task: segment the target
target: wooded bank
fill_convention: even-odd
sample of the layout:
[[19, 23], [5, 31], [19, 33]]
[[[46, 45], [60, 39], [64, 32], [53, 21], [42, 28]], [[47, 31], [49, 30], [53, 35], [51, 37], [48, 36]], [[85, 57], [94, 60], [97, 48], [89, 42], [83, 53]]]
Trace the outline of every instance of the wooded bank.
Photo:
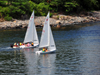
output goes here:
[[56, 14], [71, 15], [72, 13], [75, 14], [75, 13], [78, 14], [81, 12], [85, 12], [90, 11], [99, 10], [100, 8], [100, 0], [0, 0], [0, 18], [4, 20], [12, 20], [12, 18], [18, 19], [22, 19], [24, 18], [28, 19], [30, 16], [33, 10], [35, 11], [35, 15], [38, 16], [46, 16], [49, 10], [51, 12], [50, 15], [51, 16]]

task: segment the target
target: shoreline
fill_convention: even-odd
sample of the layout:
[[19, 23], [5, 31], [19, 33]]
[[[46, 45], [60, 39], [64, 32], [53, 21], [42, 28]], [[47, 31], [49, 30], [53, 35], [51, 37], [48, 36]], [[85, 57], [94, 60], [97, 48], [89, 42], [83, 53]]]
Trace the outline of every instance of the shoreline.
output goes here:
[[[74, 25], [79, 24], [90, 23], [99, 22], [100, 20], [100, 11], [95, 11], [93, 12], [88, 12], [87, 14], [73, 15], [72, 16], [68, 15], [63, 15], [57, 14], [59, 15], [53, 15], [51, 19], [50, 17], [50, 25], [53, 27], [59, 27], [57, 28], [69, 25]], [[20, 20], [14, 19], [11, 21], [6, 21], [0, 22], [0, 29], [18, 29], [27, 28], [29, 21], [30, 20]], [[34, 20], [36, 27], [41, 27], [45, 24], [44, 23], [46, 16], [37, 16], [39, 17], [35, 16]]]

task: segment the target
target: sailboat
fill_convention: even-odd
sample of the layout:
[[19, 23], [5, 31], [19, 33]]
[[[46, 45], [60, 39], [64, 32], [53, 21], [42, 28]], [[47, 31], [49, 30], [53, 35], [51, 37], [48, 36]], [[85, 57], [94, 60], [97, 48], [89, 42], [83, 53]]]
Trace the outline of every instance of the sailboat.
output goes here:
[[25, 37], [23, 43], [34, 43], [34, 45], [33, 46], [29, 46], [29, 47], [25, 45], [22, 45], [18, 47], [21, 48], [30, 48], [39, 46], [38, 36], [37, 35], [36, 28], [34, 22], [34, 10], [31, 15], [27, 29]]
[[56, 48], [54, 40], [51, 29], [49, 21], [49, 11], [45, 20], [45, 22], [43, 28], [41, 37], [40, 42], [39, 48], [41, 48], [46, 47], [48, 51], [44, 52], [42, 50], [38, 51], [36, 51], [36, 53], [41, 54], [52, 53], [56, 51]]

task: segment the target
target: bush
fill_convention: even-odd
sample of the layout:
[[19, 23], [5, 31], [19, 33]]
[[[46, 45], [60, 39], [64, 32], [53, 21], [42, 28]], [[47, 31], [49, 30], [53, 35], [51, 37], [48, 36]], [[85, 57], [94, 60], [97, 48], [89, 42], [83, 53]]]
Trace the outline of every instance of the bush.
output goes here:
[[52, 17], [53, 13], [50, 13], [50, 17]]
[[37, 5], [37, 10], [40, 15], [45, 16], [47, 15], [49, 9], [49, 5], [46, 5], [45, 3], [41, 3]]
[[36, 11], [37, 10], [36, 7], [37, 9], [37, 4], [31, 1], [29, 1], [29, 7], [28, 11], [30, 11], [32, 13], [34, 9]]
[[7, 6], [7, 1], [1, 0], [0, 1], [0, 6], [4, 6], [3, 7]]
[[8, 21], [12, 20], [12, 17], [8, 16], [4, 17], [4, 19]]
[[79, 6], [77, 2], [76, 4], [76, 1], [71, 1], [73, 2], [66, 2], [64, 6], [65, 6], [66, 10], [66, 12], [70, 12], [74, 10], [73, 9], [78, 7]]

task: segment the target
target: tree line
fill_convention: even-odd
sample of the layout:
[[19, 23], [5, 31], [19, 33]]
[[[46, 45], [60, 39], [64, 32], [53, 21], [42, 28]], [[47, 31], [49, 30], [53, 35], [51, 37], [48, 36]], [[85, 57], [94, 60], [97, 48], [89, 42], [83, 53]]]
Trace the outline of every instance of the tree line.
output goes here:
[[34, 9], [35, 11], [35, 15], [40, 16], [40, 15], [43, 16], [47, 15], [47, 12], [50, 11], [51, 13], [50, 15], [52, 16], [53, 13], [63, 12], [64, 14], [68, 14], [73, 12], [74, 13], [78, 13], [82, 11], [90, 11], [99, 10], [100, 8], [100, 0], [0, 0], [0, 18], [4, 18], [6, 20], [11, 20], [12, 18], [21, 19], [22, 14], [23, 15], [27, 15], [30, 16], [30, 15]]

